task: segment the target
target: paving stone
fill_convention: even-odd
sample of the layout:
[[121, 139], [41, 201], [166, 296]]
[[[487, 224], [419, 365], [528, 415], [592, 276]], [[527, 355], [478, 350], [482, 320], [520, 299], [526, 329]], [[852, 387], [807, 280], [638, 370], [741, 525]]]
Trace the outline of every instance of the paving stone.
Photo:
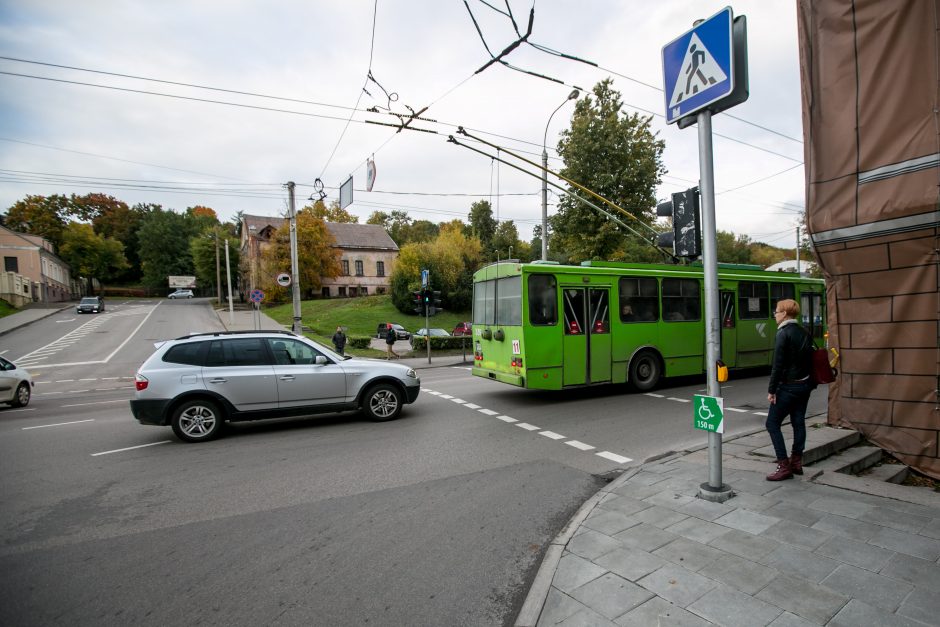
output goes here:
[[683, 505], [690, 503], [696, 500], [694, 497], [678, 493], [673, 490], [663, 491], [645, 498], [643, 502], [652, 505], [658, 505], [672, 509], [678, 509]]
[[716, 561], [697, 571], [698, 573], [721, 582], [745, 593], [753, 595], [777, 577], [779, 573], [776, 569], [767, 567], [746, 559], [737, 556], [725, 554]]
[[729, 532], [730, 528], [693, 517], [689, 517], [682, 521], [666, 528], [666, 530], [692, 540], [705, 544], [707, 544], [716, 538]]
[[716, 624], [728, 627], [751, 627], [768, 625], [782, 613], [781, 609], [728, 586], [720, 584], [689, 606], [689, 610]]
[[834, 497], [838, 494], [842, 493], [826, 486], [819, 486], [808, 482], [787, 481], [783, 482], [776, 482], [784, 484], [769, 492], [765, 493], [765, 497], [796, 504], [802, 507], [806, 507], [822, 498]]
[[759, 561], [763, 564], [783, 572], [800, 577], [818, 583], [832, 572], [839, 566], [840, 562], [788, 545], [780, 545], [777, 549]]
[[615, 627], [616, 624], [602, 616], [602, 615], [589, 609], [584, 609], [560, 623], [558, 623], [558, 627]]
[[849, 565], [842, 564], [820, 583], [848, 597], [862, 599], [869, 604], [890, 612], [894, 612], [905, 598], [913, 589], [912, 585], [883, 576]]
[[756, 535], [762, 533], [781, 520], [777, 518], [745, 510], [739, 509], [731, 512], [713, 521], [716, 523]]
[[727, 533], [709, 542], [710, 546], [747, 559], [758, 560], [766, 556], [782, 545], [777, 541], [766, 537], [751, 534], [733, 529]]
[[788, 544], [794, 545], [811, 550], [816, 548], [831, 538], [831, 534], [800, 524], [786, 520], [782, 520], [766, 530], [763, 535]]
[[877, 525], [833, 514], [825, 514], [820, 520], [812, 524], [812, 527], [825, 532], [855, 540], [866, 542], [880, 529]]
[[718, 550], [701, 543], [681, 537], [655, 550], [653, 554], [694, 572], [698, 571], [719, 559], [724, 554]]
[[868, 543], [898, 552], [934, 561], [940, 558], [940, 541], [922, 536], [888, 528], [882, 528], [870, 539]]
[[611, 511], [607, 511], [599, 508], [595, 508], [594, 512], [584, 521], [584, 525], [594, 530], [611, 536], [630, 527], [637, 525], [641, 522], [621, 512]]
[[652, 626], [665, 627], [707, 627], [713, 624], [659, 597], [653, 597], [647, 602], [616, 620], [616, 624], [622, 627], [648, 627]]
[[779, 503], [779, 501], [765, 496], [760, 496], [747, 493], [739, 493], [726, 503], [738, 509], [744, 509], [755, 512], [762, 513], [766, 513], [766, 510]]
[[917, 533], [930, 522], [929, 518], [910, 513], [884, 507], [876, 506], [862, 515], [857, 519], [867, 522], [911, 533]]
[[641, 579], [637, 583], [647, 589], [661, 597], [682, 607], [686, 607], [697, 600], [718, 584], [714, 581], [685, 569], [671, 564], [666, 565]]
[[910, 618], [924, 622], [924, 623], [936, 625], [940, 611], [940, 595], [936, 589], [920, 588], [918, 587], [902, 604], [898, 610], [898, 614]]
[[628, 482], [612, 491], [618, 495], [630, 497], [638, 500], [642, 500], [660, 491], [653, 485], [636, 484]]
[[736, 480], [732, 486], [733, 489], [738, 492], [764, 496], [773, 491], [777, 488], [776, 482], [770, 482], [765, 480], [765, 475], [774, 471], [774, 466], [768, 463], [766, 467], [766, 472], [761, 471], [760, 473], [752, 472]]
[[816, 500], [808, 505], [809, 508], [856, 519], [873, 509], [871, 505], [864, 504], [853, 500], [849, 500], [842, 498], [825, 497]]
[[654, 473], [642, 471], [632, 477], [628, 482], [644, 485], [652, 485], [664, 481], [668, 478], [660, 473]]
[[641, 524], [626, 530], [615, 535], [614, 538], [619, 541], [626, 547], [636, 548], [650, 552], [676, 539], [677, 535], [660, 529], [652, 525], [645, 523]]
[[816, 627], [816, 624], [805, 620], [789, 612], [784, 611], [780, 616], [771, 623], [768, 627]]
[[630, 518], [639, 524], [640, 522], [651, 524], [662, 529], [688, 518], [686, 514], [680, 513], [668, 508], [662, 507], [657, 505], [644, 510], [633, 515]]
[[621, 543], [608, 535], [594, 531], [595, 530], [587, 529], [570, 539], [566, 548], [570, 552], [590, 560], [594, 559], [621, 547]]
[[922, 623], [910, 620], [896, 614], [887, 612], [856, 599], [852, 599], [827, 625], [827, 627], [858, 627], [862, 625], [877, 625], [881, 627], [923, 627]]
[[940, 518], [934, 518], [930, 520], [920, 532], [920, 534], [931, 538], [940, 539]]
[[606, 570], [581, 557], [567, 552], [559, 561], [553, 580], [552, 585], [565, 593], [569, 593], [575, 589], [604, 574]]
[[893, 552], [870, 544], [849, 539], [838, 536], [834, 536], [815, 550], [815, 553], [875, 572], [880, 571], [894, 554]]
[[698, 494], [700, 485], [707, 480], [707, 476], [693, 478], [678, 476], [671, 476], [669, 479], [661, 483], [655, 485], [661, 486], [663, 490], [671, 490], [677, 493], [689, 496], [694, 496]]
[[571, 592], [571, 596], [595, 611], [612, 620], [633, 609], [651, 598], [652, 593], [628, 580], [612, 573], [608, 573]]
[[895, 554], [880, 571], [880, 574], [912, 584], [919, 588], [931, 589], [936, 591], [940, 590], [940, 564], [934, 562], [903, 554]]
[[785, 575], [781, 575], [759, 592], [755, 597], [791, 612], [807, 620], [822, 625], [832, 618], [850, 599], [821, 585], [812, 583], [805, 580]]
[[707, 501], [703, 499], [694, 499], [694, 500], [680, 506], [677, 511], [705, 520], [712, 521], [735, 510], [735, 508], [726, 503], [718, 503]]
[[586, 607], [568, 595], [553, 587], [551, 587], [547, 596], [538, 620], [538, 625], [555, 625], [582, 610]]
[[651, 504], [644, 501], [629, 497], [619, 495], [614, 498], [608, 500], [598, 505], [598, 507], [606, 511], [619, 512], [628, 516], [632, 515], [645, 509], [649, 508]]
[[807, 526], [811, 526], [828, 514], [797, 505], [791, 502], [778, 502], [760, 513], [791, 521]]
[[620, 548], [598, 558], [595, 563], [622, 577], [632, 581], [636, 581], [666, 564], [666, 560], [639, 549], [631, 548]]

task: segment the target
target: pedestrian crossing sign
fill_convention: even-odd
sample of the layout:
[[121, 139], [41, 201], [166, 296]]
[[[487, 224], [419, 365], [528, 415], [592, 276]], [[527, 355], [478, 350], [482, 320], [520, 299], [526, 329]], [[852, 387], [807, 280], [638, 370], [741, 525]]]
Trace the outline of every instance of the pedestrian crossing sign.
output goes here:
[[733, 36], [733, 17], [731, 7], [727, 7], [663, 47], [662, 51], [666, 115], [667, 123], [673, 123], [702, 109], [732, 94], [735, 87]]

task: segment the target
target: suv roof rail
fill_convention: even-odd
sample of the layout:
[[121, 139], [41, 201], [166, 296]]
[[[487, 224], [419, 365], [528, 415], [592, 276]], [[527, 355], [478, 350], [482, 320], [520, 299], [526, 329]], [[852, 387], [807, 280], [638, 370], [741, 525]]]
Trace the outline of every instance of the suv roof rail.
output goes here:
[[183, 336], [174, 339], [178, 340], [187, 339], [200, 336], [213, 336], [232, 335], [247, 334], [270, 333], [289, 335], [296, 338], [296, 334], [291, 331], [285, 330], [235, 330], [233, 331], [222, 331], [196, 332]]

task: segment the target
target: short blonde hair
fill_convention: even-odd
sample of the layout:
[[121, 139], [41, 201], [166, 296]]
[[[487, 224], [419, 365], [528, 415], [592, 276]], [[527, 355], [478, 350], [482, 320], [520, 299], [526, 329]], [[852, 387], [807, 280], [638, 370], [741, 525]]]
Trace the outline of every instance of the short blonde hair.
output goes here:
[[783, 311], [787, 318], [795, 318], [799, 316], [800, 312], [800, 305], [794, 300], [788, 299], [779, 300], [776, 306], [776, 310]]

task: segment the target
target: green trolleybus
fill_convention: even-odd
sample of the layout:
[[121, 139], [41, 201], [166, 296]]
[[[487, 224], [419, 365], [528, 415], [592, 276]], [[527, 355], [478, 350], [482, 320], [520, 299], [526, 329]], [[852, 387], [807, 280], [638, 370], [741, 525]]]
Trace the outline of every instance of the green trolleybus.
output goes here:
[[[539, 261], [533, 263], [501, 262], [487, 266], [474, 273], [473, 320], [474, 375], [530, 389], [557, 390], [596, 384], [628, 383], [641, 392], [654, 388], [661, 378], [705, 373], [704, 275], [702, 267], [591, 261], [575, 266]], [[802, 323], [822, 347], [824, 342], [825, 300], [824, 281], [788, 273], [766, 272], [754, 266], [719, 264], [718, 274], [721, 360], [731, 369], [771, 365], [776, 326], [772, 314], [779, 299], [794, 299], [801, 304]]]

